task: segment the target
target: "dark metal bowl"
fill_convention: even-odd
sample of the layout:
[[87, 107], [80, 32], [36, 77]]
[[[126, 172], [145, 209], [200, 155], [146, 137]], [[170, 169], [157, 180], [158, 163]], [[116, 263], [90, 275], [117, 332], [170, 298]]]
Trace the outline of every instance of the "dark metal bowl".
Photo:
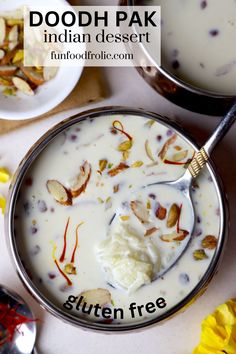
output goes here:
[[180, 127], [157, 114], [126, 107], [103, 107], [84, 112], [69, 118], [61, 122], [51, 129], [38, 140], [23, 159], [18, 168], [11, 183], [5, 217], [5, 226], [7, 241], [12, 259], [17, 272], [22, 282], [30, 293], [40, 304], [45, 309], [58, 318], [69, 323], [86, 329], [97, 330], [104, 332], [121, 332], [142, 329], [152, 325], [158, 324], [172, 317], [179, 312], [183, 311], [199, 297], [204, 292], [217, 269], [221, 260], [226, 243], [227, 238], [228, 220], [227, 205], [225, 199], [225, 194], [222, 188], [220, 180], [211, 161], [208, 161], [206, 167], [213, 181], [219, 201], [219, 211], [221, 220], [219, 233], [218, 244], [210, 264], [204, 275], [192, 291], [181, 301], [162, 315], [156, 318], [140, 323], [112, 324], [89, 322], [70, 313], [64, 311], [58, 307], [43, 294], [37, 287], [27, 272], [21, 259], [19, 253], [18, 244], [19, 240], [16, 236], [14, 230], [14, 217], [16, 204], [19, 192], [25, 176], [28, 170], [32, 164], [39, 155], [56, 136], [73, 125], [84, 120], [113, 114], [118, 115], [120, 114], [141, 116], [150, 119], [156, 120], [175, 132], [182, 138], [189, 143], [196, 152], [200, 151], [198, 147], [188, 135]]

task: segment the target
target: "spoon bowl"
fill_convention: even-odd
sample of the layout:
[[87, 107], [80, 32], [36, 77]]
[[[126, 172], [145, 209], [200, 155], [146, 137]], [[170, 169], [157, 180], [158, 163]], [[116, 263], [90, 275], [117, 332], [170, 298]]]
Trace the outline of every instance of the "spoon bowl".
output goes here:
[[[36, 338], [36, 321], [31, 321], [21, 325], [16, 329], [15, 333], [11, 342], [6, 342], [1, 346], [0, 344], [0, 350], [1, 354], [31, 354], [33, 350]], [[19, 314], [33, 320], [34, 316], [30, 308], [22, 298], [17, 294], [11, 290], [7, 289], [6, 287], [1, 285], [0, 288], [0, 304], [8, 304], [10, 308], [16, 308], [16, 314]], [[3, 329], [0, 323], [0, 334]], [[5, 339], [0, 336], [0, 342]]]

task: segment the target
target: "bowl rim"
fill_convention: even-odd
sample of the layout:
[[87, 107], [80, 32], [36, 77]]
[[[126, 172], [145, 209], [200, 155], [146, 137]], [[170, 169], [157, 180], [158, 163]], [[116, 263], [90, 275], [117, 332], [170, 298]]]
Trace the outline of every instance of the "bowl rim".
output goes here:
[[196, 151], [199, 151], [199, 147], [179, 125], [168, 121], [166, 117], [141, 109], [132, 108], [123, 106], [111, 106], [107, 107], [101, 107], [85, 111], [68, 118], [57, 124], [49, 130], [32, 146], [19, 165], [13, 177], [9, 190], [5, 216], [5, 233], [9, 252], [14, 266], [23, 284], [29, 292], [43, 308], [56, 317], [66, 322], [81, 328], [86, 329], [103, 332], [111, 332], [115, 333], [128, 332], [136, 330], [141, 330], [147, 327], [162, 323], [182, 311], [195, 301], [206, 289], [209, 283], [216, 272], [222, 258], [228, 236], [228, 210], [221, 180], [216, 172], [214, 165], [210, 159], [206, 166], [213, 180], [216, 191], [219, 201], [219, 209], [221, 217], [219, 232], [219, 241], [217, 247], [207, 270], [201, 279], [188, 295], [184, 299], [168, 310], [162, 315], [150, 320], [143, 322], [120, 324], [105, 324], [86, 321], [78, 317], [60, 309], [49, 300], [39, 291], [37, 287], [30, 278], [22, 264], [17, 249], [17, 244], [14, 235], [14, 215], [16, 202], [25, 174], [35, 159], [54, 138], [63, 131], [73, 125], [82, 121], [107, 115], [115, 114], [134, 115], [156, 120], [167, 127], [177, 132], [179, 136], [189, 143]]

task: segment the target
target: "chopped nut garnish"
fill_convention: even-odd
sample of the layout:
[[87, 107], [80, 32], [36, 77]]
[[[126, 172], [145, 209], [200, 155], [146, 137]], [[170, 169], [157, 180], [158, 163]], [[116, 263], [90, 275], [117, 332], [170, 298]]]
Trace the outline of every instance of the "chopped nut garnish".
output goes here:
[[129, 150], [132, 148], [132, 140], [129, 140], [125, 141], [118, 146], [118, 150], [122, 152]]
[[152, 153], [149, 143], [149, 142], [147, 139], [145, 142], [145, 149], [146, 153], [150, 160], [154, 162], [155, 160]]
[[119, 165], [109, 171], [108, 174], [112, 177], [116, 176], [116, 175], [125, 170], [129, 168], [129, 166], [124, 163], [121, 162]]
[[179, 215], [180, 211], [180, 208], [179, 207], [175, 202], [171, 207], [168, 214], [167, 221], [167, 227], [170, 228], [174, 226], [175, 226], [175, 225], [178, 220]]
[[119, 190], [119, 184], [115, 185], [113, 187], [113, 193], [117, 193]]
[[160, 220], [164, 220], [166, 217], [167, 211], [168, 210], [159, 204], [156, 210], [156, 214], [155, 212], [156, 217]]
[[128, 221], [130, 218], [130, 216], [126, 215], [122, 215], [124, 216], [120, 216], [120, 219], [123, 221]]
[[57, 202], [63, 205], [68, 205], [66, 206], [72, 205], [72, 197], [70, 191], [67, 190], [61, 183], [56, 180], [48, 180], [46, 185], [47, 185], [48, 192], [52, 195]]
[[187, 157], [188, 153], [188, 150], [184, 150], [182, 151], [181, 151], [177, 153], [176, 152], [173, 156], [173, 161], [178, 162], [183, 160]]
[[162, 160], [164, 159], [166, 154], [168, 150], [170, 145], [171, 145], [176, 141], [177, 137], [177, 135], [175, 134], [166, 141], [158, 155]]
[[75, 264], [69, 263], [65, 265], [64, 270], [66, 274], [71, 274], [75, 275], [77, 274], [76, 269], [77, 268], [73, 265]]
[[148, 210], [141, 201], [135, 200], [137, 201], [132, 201], [130, 202], [130, 206], [132, 210], [135, 215], [141, 222], [142, 223], [148, 223], [149, 221], [149, 214]]
[[152, 126], [155, 122], [155, 120], [151, 119], [147, 121], [144, 125], [150, 128], [152, 127]]
[[158, 228], [154, 227], [153, 228], [146, 230], [146, 232], [144, 236], [147, 237], [154, 235], [152, 234], [159, 230]]
[[211, 235], [207, 235], [202, 241], [201, 243], [203, 248], [210, 249], [215, 249], [217, 245], [218, 240], [217, 239], [216, 237]]
[[105, 210], [107, 210], [111, 208], [112, 206], [112, 199], [113, 198], [109, 197], [106, 199], [105, 206]]
[[160, 237], [162, 241], [168, 242], [177, 241], [182, 241], [188, 236], [189, 232], [185, 230], [179, 230], [179, 232], [175, 231], [170, 234], [165, 234]]
[[99, 168], [101, 172], [103, 172], [107, 166], [108, 161], [105, 159], [103, 159], [99, 161]]
[[193, 253], [193, 256], [195, 260], [200, 260], [207, 259], [208, 257], [206, 253], [205, 254], [205, 250], [201, 249], [197, 250], [196, 249]]
[[98, 202], [101, 204], [105, 203], [104, 202], [104, 201], [101, 197], [97, 197]]
[[141, 161], [137, 161], [135, 162], [130, 166], [133, 168], [137, 168], [142, 166], [143, 164], [143, 162]]
[[71, 191], [72, 195], [74, 198], [79, 196], [82, 192], [85, 192], [87, 185], [90, 179], [91, 173], [91, 166], [86, 160], [82, 166], [80, 166], [80, 172], [73, 182], [73, 184], [71, 188]]
[[128, 151], [124, 151], [122, 154], [122, 160], [125, 161], [129, 158], [130, 152]]

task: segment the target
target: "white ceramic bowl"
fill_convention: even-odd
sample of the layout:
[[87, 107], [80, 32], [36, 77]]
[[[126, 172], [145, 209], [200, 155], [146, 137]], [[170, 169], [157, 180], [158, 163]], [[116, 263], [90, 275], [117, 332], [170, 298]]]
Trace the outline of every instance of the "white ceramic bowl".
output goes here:
[[[78, 82], [83, 70], [83, 66], [71, 67], [61, 66], [55, 78], [48, 82], [37, 88], [37, 93], [32, 97], [17, 92], [17, 96], [10, 97], [6, 97], [0, 93], [0, 118], [4, 119], [15, 120], [29, 119], [43, 114], [51, 110], [63, 101], [70, 93]], [[16, 0], [12, 1], [6, 0], [0, 0], [0, 13], [5, 11], [12, 10], [24, 5], [31, 6], [35, 5], [35, 0]], [[63, 0], [45, 0], [40, 0], [39, 6], [47, 6], [51, 9], [55, 9], [61, 5], [65, 5], [67, 2]]]

